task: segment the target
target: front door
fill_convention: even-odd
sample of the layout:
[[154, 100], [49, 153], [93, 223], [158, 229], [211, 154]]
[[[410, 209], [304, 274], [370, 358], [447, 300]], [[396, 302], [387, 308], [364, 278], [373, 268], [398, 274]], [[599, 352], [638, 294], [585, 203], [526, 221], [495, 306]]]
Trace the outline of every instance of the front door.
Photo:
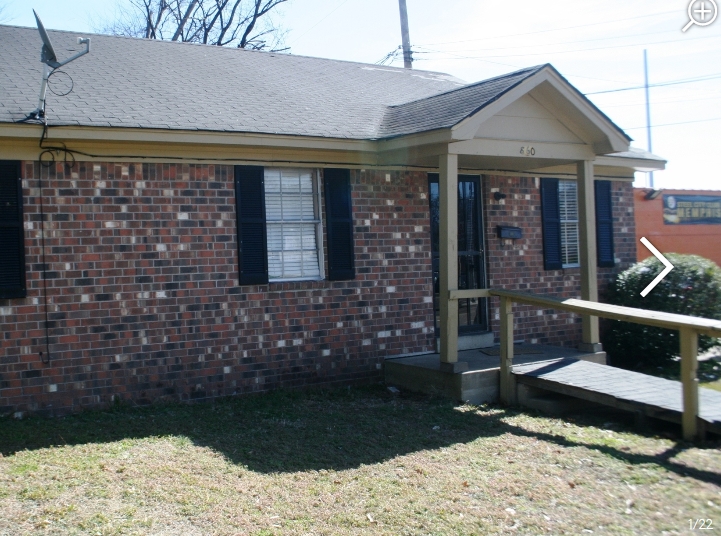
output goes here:
[[[458, 289], [471, 289], [486, 288], [485, 257], [483, 234], [483, 221], [480, 176], [466, 175], [458, 175]], [[434, 286], [434, 311], [436, 335], [440, 336], [439, 330], [440, 320], [439, 284], [439, 228], [440, 216], [439, 193], [439, 175], [429, 174], [433, 282]], [[459, 334], [488, 331], [487, 299], [472, 298], [459, 300]]]

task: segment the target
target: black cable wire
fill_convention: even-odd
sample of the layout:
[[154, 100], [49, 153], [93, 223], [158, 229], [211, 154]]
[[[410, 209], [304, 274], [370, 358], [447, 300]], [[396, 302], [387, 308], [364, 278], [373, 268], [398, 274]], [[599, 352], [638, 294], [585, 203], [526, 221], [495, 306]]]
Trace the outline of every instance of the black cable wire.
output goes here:
[[[282, 164], [302, 164], [310, 166], [317, 165], [322, 167], [328, 163], [318, 162], [311, 162], [295, 160], [241, 158], [235, 157], [220, 158], [216, 157], [192, 157], [160, 155], [114, 154], [95, 154], [68, 148], [63, 142], [58, 142], [57, 146], [48, 146], [44, 145], [51, 127], [45, 120], [42, 124], [43, 131], [40, 141], [40, 147], [42, 151], [39, 158], [42, 165], [50, 168], [56, 161], [56, 154], [63, 152], [63, 161], [69, 170], [76, 165], [76, 155], [100, 159], [111, 159], [160, 160], [167, 160], [171, 158], [175, 161], [216, 162], [256, 162], [260, 163], [267, 162]], [[371, 164], [362, 164], [350, 162], [338, 162], [334, 164], [358, 167], [365, 167]], [[410, 167], [406, 164], [388, 162], [386, 166], [405, 168]], [[436, 169], [431, 166], [411, 166], [418, 169]], [[28, 119], [17, 121], [27, 123]]]
[[42, 363], [49, 365], [51, 360], [51, 356], [49, 346], [49, 319], [48, 310], [47, 287], [47, 271], [45, 250], [46, 250], [45, 240], [44, 213], [43, 191], [42, 170], [40, 168], [39, 181], [40, 210], [41, 220], [40, 218], [41, 237], [41, 250], [42, 264], [44, 308], [45, 324], [45, 338], [47, 357], [43, 358], [43, 351], [38, 352]]
[[[47, 87], [54, 95], [62, 97], [62, 96], [66, 96], [72, 92], [74, 87], [74, 81], [72, 77], [64, 71], [58, 69], [54, 69], [48, 77], [48, 83]], [[59, 74], [63, 75], [69, 79], [69, 90], [62, 92], [55, 91], [53, 88], [52, 83], [53, 76], [57, 75]]]

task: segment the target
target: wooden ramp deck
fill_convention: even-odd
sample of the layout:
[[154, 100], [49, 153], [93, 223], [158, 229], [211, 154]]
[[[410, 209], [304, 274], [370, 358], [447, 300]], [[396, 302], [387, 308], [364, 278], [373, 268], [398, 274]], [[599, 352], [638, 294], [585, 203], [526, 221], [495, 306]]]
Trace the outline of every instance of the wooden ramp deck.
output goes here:
[[[454, 373], [441, 370], [439, 353], [385, 359], [384, 364], [385, 383], [412, 391], [444, 396], [460, 401], [478, 404], [499, 401], [499, 385], [500, 349], [496, 347], [479, 349], [467, 350], [458, 352], [459, 360], [468, 364], [468, 371]], [[606, 363], [606, 353], [591, 354], [573, 349], [554, 346], [521, 344], [513, 346], [515, 351], [514, 364], [522, 364], [566, 358], [593, 360]]]
[[[559, 360], [513, 365], [512, 373], [517, 384], [529, 386], [533, 388], [569, 396], [651, 417], [678, 423], [682, 422], [683, 407], [681, 382], [659, 378], [640, 373], [571, 358], [564, 358]], [[700, 429], [721, 434], [721, 392], [699, 388], [699, 420]]]

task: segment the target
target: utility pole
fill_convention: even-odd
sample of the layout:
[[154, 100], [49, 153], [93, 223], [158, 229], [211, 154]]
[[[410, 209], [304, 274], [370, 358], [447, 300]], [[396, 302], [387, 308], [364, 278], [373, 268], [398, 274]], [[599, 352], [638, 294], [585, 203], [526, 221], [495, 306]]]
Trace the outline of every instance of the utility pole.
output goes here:
[[[644, 65], [645, 87], [645, 98], [646, 108], [648, 151], [652, 153], [651, 121], [650, 114], [649, 86], [648, 71], [647, 50], [644, 48]], [[654, 189], [654, 179], [653, 170], [649, 174], [649, 185], [651, 189]]]
[[407, 14], [406, 0], [399, 0], [400, 13], [402, 37], [402, 43], [404, 62], [404, 68], [412, 69], [412, 59], [409, 35], [408, 19]]

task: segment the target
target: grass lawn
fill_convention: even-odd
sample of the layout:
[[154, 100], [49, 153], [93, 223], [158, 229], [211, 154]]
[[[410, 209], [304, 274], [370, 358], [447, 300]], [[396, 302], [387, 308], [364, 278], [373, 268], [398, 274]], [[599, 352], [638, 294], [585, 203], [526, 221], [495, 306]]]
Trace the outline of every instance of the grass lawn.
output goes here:
[[0, 534], [142, 534], [175, 535], [226, 534], [391, 534], [634, 534], [689, 533], [689, 519], [711, 519], [721, 531], [721, 453], [718, 442], [694, 447], [672, 438], [638, 434], [606, 417], [588, 416], [565, 420], [493, 407], [458, 406], [449, 402], [408, 395], [394, 396], [380, 387], [303, 392], [284, 392], [222, 400], [214, 404], [168, 405], [91, 412], [60, 419], [0, 420]]

